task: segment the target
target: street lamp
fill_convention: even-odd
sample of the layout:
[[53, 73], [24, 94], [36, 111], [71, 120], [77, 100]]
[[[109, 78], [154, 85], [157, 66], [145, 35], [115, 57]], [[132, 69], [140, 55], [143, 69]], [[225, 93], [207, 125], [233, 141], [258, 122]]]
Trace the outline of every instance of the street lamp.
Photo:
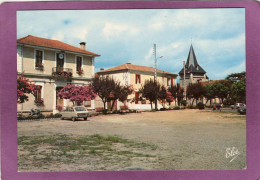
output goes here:
[[[155, 65], [154, 80], [156, 86], [157, 83], [157, 64], [156, 49], [156, 44], [154, 44], [154, 48], [155, 60]], [[156, 95], [155, 102], [155, 110], [157, 110], [157, 97]], [[163, 56], [161, 56], [158, 58], [163, 58]]]

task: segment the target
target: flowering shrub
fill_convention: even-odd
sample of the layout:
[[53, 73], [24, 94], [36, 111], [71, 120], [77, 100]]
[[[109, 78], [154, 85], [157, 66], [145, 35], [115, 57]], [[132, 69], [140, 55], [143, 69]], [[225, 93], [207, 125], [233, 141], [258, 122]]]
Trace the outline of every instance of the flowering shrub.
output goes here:
[[53, 72], [53, 75], [59, 78], [65, 78], [69, 80], [71, 80], [72, 76], [72, 73], [65, 70], [64, 69], [64, 68], [59, 66], [57, 67], [55, 72]]
[[23, 102], [28, 101], [28, 97], [27, 94], [33, 94], [36, 89], [36, 85], [34, 84], [28, 79], [24, 77], [23, 73], [21, 73], [21, 75], [17, 77], [17, 103], [25, 103]]
[[171, 92], [167, 91], [166, 94], [167, 92], [166, 100], [169, 104], [174, 101], [174, 97], [173, 97]]
[[43, 105], [44, 103], [44, 99], [40, 98], [41, 99], [35, 99], [35, 101], [34, 101], [36, 105]]
[[81, 68], [79, 68], [77, 72], [79, 75], [83, 74], [83, 69]]
[[92, 86], [77, 86], [73, 84], [68, 84], [70, 85], [67, 85], [62, 89], [61, 90], [57, 95], [64, 99], [69, 99], [72, 103], [73, 101], [73, 105], [77, 104], [81, 104], [83, 101], [87, 101], [95, 99], [97, 95], [94, 92]]

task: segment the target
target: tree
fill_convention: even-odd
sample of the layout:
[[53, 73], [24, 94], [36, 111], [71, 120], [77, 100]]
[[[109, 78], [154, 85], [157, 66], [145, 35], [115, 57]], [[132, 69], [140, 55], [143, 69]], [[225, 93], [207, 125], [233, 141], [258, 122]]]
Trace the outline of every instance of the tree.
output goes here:
[[196, 101], [196, 105], [198, 100], [198, 99], [202, 97], [206, 94], [206, 90], [205, 87], [203, 87], [201, 83], [197, 83], [193, 84], [190, 83], [187, 88], [187, 95], [190, 99], [193, 98], [192, 102], [192, 106], [195, 99]]
[[28, 79], [24, 77], [23, 73], [21, 73], [21, 75], [17, 77], [17, 103], [24, 103], [24, 102], [29, 100], [28, 95], [29, 94], [34, 94], [34, 93], [36, 89], [36, 85], [34, 84]]
[[[168, 88], [168, 90], [171, 94], [174, 99], [177, 99], [177, 96], [178, 92], [177, 94], [178, 90], [177, 86], [172, 86]], [[175, 107], [176, 105], [176, 100], [175, 102]], [[179, 104], [179, 101], [178, 102]]]
[[161, 86], [160, 90], [159, 91], [159, 95], [158, 96], [159, 100], [163, 101], [162, 102], [163, 107], [165, 107], [165, 103], [167, 96], [167, 88], [166, 90], [165, 86]]
[[73, 84], [69, 84], [69, 85], [64, 86], [58, 94], [58, 96], [59, 96], [64, 99], [69, 99], [73, 104], [74, 105], [78, 105], [85, 101], [89, 101], [95, 99], [97, 95], [95, 94], [93, 89], [92, 86], [77, 86]]
[[105, 110], [106, 108], [106, 102], [109, 102], [110, 100], [115, 101], [113, 100], [118, 99], [118, 93], [119, 87], [117, 82], [112, 78], [108, 76], [95, 76], [93, 79], [91, 84], [92, 84], [94, 92], [100, 97], [103, 103], [104, 107]]
[[246, 78], [246, 73], [244, 72], [240, 72], [242, 73], [233, 73], [227, 76], [226, 79], [232, 81], [232, 82], [236, 82], [242, 80]]
[[[166, 92], [167, 94], [166, 100], [169, 104], [170, 106], [171, 102], [173, 102], [174, 101], [174, 97], [172, 96], [171, 92], [168, 91]], [[175, 102], [176, 102], [177, 101], [175, 101]]]
[[222, 81], [219, 81], [213, 84], [213, 91], [214, 91], [216, 96], [221, 99], [222, 104], [225, 101], [223, 100], [229, 98], [232, 82], [233, 81], [224, 80], [220, 80]]
[[[178, 102], [178, 106], [180, 106], [180, 104], [184, 97], [183, 92], [184, 94], [184, 90], [185, 89], [181, 88], [180, 84], [175, 85], [177, 86], [172, 86], [168, 88], [168, 90], [172, 95], [174, 99], [176, 100], [176, 98]], [[175, 101], [175, 105], [176, 105], [176, 101]]]
[[148, 80], [150, 81], [145, 81], [145, 83], [143, 87], [138, 91], [142, 93], [142, 97], [144, 97], [149, 100], [151, 105], [151, 110], [152, 108], [152, 103], [156, 101], [158, 98], [159, 94], [160, 86], [159, 84], [154, 82], [153, 80]]
[[208, 84], [206, 85], [205, 86], [205, 91], [206, 89], [205, 97], [207, 100], [205, 104], [207, 104], [207, 103], [210, 99], [210, 104], [212, 104], [212, 101], [211, 100], [216, 97], [216, 92], [214, 90], [214, 85], [212, 84]]
[[120, 102], [124, 103], [124, 106], [126, 106], [126, 102], [128, 95], [131, 95], [134, 91], [133, 86], [127, 85], [123, 86], [121, 86], [119, 96], [119, 98], [118, 98]]
[[235, 102], [239, 102], [246, 103], [246, 79], [244, 78], [232, 84], [231, 89], [231, 94], [233, 100], [234, 98]]
[[110, 84], [111, 92], [107, 100], [108, 102], [112, 101], [111, 109], [109, 110], [112, 110], [115, 103], [117, 99], [119, 99], [120, 94], [121, 92], [121, 88], [120, 83], [115, 81], [111, 78], [110, 80]]

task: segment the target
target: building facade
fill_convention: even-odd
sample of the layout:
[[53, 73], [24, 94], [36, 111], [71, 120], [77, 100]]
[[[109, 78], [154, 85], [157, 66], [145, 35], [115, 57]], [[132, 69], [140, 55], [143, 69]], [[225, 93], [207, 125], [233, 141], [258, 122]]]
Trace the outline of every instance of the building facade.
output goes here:
[[[18, 104], [18, 111], [27, 111], [33, 108], [41, 109], [43, 111], [56, 112], [57, 108], [63, 108], [72, 105], [68, 100], [62, 99], [56, 95], [62, 88], [68, 84], [83, 85], [89, 84], [94, 75], [94, 65], [95, 57], [100, 56], [97, 54], [86, 50], [85, 48], [86, 42], [81, 42], [79, 48], [56, 40], [47, 39], [29, 35], [19, 39], [17, 39], [17, 69], [18, 75], [22, 73], [27, 78], [36, 84], [38, 90], [35, 96], [29, 94], [29, 101], [22, 104]], [[94, 108], [94, 101], [93, 101], [83, 103], [89, 108]]]
[[[121, 83], [121, 85], [130, 85], [134, 88], [134, 92], [133, 94], [128, 96], [127, 106], [132, 109], [137, 109], [150, 108], [150, 104], [148, 104], [149, 102], [140, 99], [141, 93], [140, 95], [139, 91], [142, 87], [146, 81], [151, 79], [154, 80], [155, 69], [151, 67], [145, 66], [135, 65], [130, 63], [126, 63], [106, 70], [102, 70], [96, 73], [100, 76], [107, 76], [113, 77], [113, 78]], [[171, 86], [175, 86], [177, 82], [177, 74], [171, 73], [157, 69], [157, 82], [161, 85], [165, 85], [166, 89]], [[120, 103], [117, 103], [117, 109], [121, 108], [120, 107]]]
[[199, 65], [192, 45], [191, 45], [187, 60], [185, 64], [185, 68], [184, 70], [184, 66], [179, 73], [180, 79], [180, 86], [185, 88], [191, 83], [204, 82], [209, 80], [206, 74], [206, 71]]

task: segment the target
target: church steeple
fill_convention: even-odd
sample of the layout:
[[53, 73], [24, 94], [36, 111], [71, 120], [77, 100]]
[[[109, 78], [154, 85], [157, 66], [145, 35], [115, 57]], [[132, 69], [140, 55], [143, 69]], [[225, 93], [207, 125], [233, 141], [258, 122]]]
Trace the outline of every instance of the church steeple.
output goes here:
[[[206, 72], [198, 63], [192, 44], [191, 44], [188, 56], [185, 67], [186, 67], [185, 72], [185, 74], [194, 73], [205, 74]], [[179, 74], [183, 74], [184, 73], [183, 68], [182, 69], [179, 73]]]

